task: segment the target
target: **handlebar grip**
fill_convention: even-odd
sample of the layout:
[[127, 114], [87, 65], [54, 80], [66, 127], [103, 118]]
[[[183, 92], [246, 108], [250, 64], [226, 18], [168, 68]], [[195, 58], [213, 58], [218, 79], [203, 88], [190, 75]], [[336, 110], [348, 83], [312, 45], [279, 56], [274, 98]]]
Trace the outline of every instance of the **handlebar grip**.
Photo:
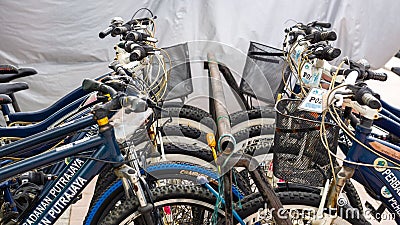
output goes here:
[[327, 22], [320, 22], [316, 21], [315, 23], [314, 21], [314, 26], [317, 26], [325, 28], [330, 28], [331, 27], [331, 23]]
[[135, 51], [135, 47], [139, 46], [140, 47], [138, 44], [132, 41], [127, 41], [125, 44], [124, 48], [126, 52], [131, 53], [134, 49]]
[[321, 41], [335, 41], [337, 39], [337, 35], [336, 32], [332, 31], [321, 32], [319, 31], [314, 31], [310, 36], [310, 43], [315, 44], [313, 43], [317, 43]]
[[152, 38], [150, 35], [143, 33], [135, 31], [132, 31], [128, 32], [125, 38], [128, 41], [138, 42], [139, 41], [147, 41], [155, 43], [158, 41], [156, 38]]
[[133, 31], [132, 31], [128, 33], [125, 38], [128, 41], [143, 41], [143, 40], [145, 37], [145, 35], [139, 32]]
[[361, 101], [366, 105], [373, 109], [379, 109], [381, 106], [381, 102], [370, 93], [366, 92], [361, 96]]
[[321, 39], [327, 41], [335, 41], [337, 39], [337, 35], [335, 31], [328, 31], [324, 32], [321, 32]]
[[376, 72], [368, 70], [367, 69], [367, 74], [366, 78], [369, 79], [382, 81], [386, 81], [387, 79], [387, 74], [385, 73]]
[[115, 90], [123, 92], [125, 92], [127, 85], [124, 81], [117, 79], [112, 79], [106, 82], [104, 83], [109, 86]]
[[124, 24], [123, 26], [119, 26], [114, 28], [112, 32], [112, 35], [120, 35], [125, 33], [129, 31], [130, 31], [130, 25], [128, 24]]
[[325, 60], [326, 59], [328, 61], [330, 61], [336, 58], [341, 54], [341, 50], [338, 48], [331, 48], [327, 51], [326, 51], [325, 55], [326, 54]]
[[341, 50], [337, 48], [335, 48], [331, 46], [328, 45], [322, 48], [317, 48], [314, 52], [314, 54], [317, 58], [325, 60], [330, 61], [336, 58], [341, 54]]
[[144, 48], [138, 45], [136, 46], [132, 49], [132, 52], [130, 56], [130, 60], [131, 62], [136, 61], [138, 61], [142, 59], [147, 56], [146, 52]]
[[119, 75], [126, 76], [127, 74], [123, 67], [122, 66], [118, 61], [113, 61], [113, 62], [109, 64], [109, 68], [113, 70]]
[[82, 83], [82, 89], [86, 91], [100, 91], [105, 93], [110, 94], [111, 97], [115, 96], [117, 93], [114, 89], [98, 81], [96, 81], [92, 79], [84, 79], [84, 81]]
[[112, 28], [111, 26], [107, 28], [99, 33], [99, 38], [103, 39], [104, 38], [110, 34], [113, 30], [113, 26]]

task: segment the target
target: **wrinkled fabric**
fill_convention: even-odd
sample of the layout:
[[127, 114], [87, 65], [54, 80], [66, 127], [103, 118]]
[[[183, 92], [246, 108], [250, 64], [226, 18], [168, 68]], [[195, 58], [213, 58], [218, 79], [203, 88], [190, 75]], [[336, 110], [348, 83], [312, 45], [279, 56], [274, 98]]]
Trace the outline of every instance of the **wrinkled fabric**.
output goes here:
[[[296, 21], [305, 23], [317, 20], [331, 22], [333, 28], [338, 34], [338, 40], [332, 44], [342, 49], [342, 56], [348, 56], [353, 59], [366, 58], [374, 68], [382, 67], [400, 48], [400, 27], [397, 23], [400, 9], [400, 1], [396, 0], [381, 1], [375, 0], [340, 1], [319, 0], [305, 1], [282, 0], [278, 1], [201, 0], [167, 0], [151, 1], [123, 0], [115, 1], [105, 0], [89, 1], [43, 0], [39, 1], [29, 0], [22, 1], [2, 0], [0, 4], [0, 63], [9, 63], [24, 67], [34, 67], [40, 72], [37, 76], [20, 79], [29, 83], [30, 90], [18, 93], [17, 97], [23, 110], [39, 109], [49, 105], [70, 91], [79, 86], [83, 78], [88, 77], [93, 78], [109, 71], [107, 65], [114, 58], [113, 45], [117, 40], [116, 38], [99, 39], [97, 34], [108, 26], [112, 17], [119, 16], [127, 21], [138, 8], [147, 7], [159, 17], [156, 21], [156, 36], [161, 47], [189, 41], [206, 40], [221, 42], [246, 54], [250, 40], [280, 48], [283, 42], [284, 28], [293, 25]], [[229, 65], [233, 65], [235, 71], [243, 71], [245, 58], [229, 58]]]

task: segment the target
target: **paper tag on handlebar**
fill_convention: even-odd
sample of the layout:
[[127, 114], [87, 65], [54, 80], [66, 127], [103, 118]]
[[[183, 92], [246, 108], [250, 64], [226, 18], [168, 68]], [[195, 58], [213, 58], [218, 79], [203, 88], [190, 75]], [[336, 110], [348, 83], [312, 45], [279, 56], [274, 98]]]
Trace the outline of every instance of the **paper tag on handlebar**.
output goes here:
[[323, 109], [323, 105], [322, 104], [323, 100], [323, 96], [326, 92], [326, 90], [324, 89], [317, 88], [313, 88], [299, 106], [298, 108], [302, 110], [319, 113], [322, 113]]
[[301, 71], [301, 76], [303, 84], [308, 88], [313, 87], [318, 87], [319, 85], [322, 74], [322, 69], [320, 68], [315, 68], [312, 64], [308, 63], [305, 63]]
[[298, 65], [301, 58], [301, 55], [305, 48], [303, 46], [299, 45], [300, 46], [297, 46], [293, 52], [292, 51], [291, 57], [297, 65]]

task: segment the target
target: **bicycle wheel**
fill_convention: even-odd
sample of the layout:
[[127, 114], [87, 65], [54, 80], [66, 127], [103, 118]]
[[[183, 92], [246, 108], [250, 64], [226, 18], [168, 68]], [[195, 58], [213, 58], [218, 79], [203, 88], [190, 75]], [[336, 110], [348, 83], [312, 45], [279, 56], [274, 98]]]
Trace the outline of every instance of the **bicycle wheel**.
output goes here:
[[[149, 166], [146, 170], [149, 175], [147, 181], [153, 189], [158, 181], [166, 181], [172, 183], [169, 181], [177, 181], [192, 184], [197, 184], [197, 177], [201, 175], [205, 177], [210, 181], [210, 185], [217, 189], [218, 187], [218, 181], [217, 183], [218, 174], [207, 168], [188, 163], [166, 162], [161, 162]], [[100, 176], [96, 185], [95, 191], [90, 205], [88, 214], [85, 220], [84, 224], [97, 224], [99, 220], [104, 217], [104, 213], [109, 211], [113, 204], [117, 204], [118, 201], [109, 202], [105, 201], [108, 197], [112, 199], [118, 199], [117, 196], [125, 194], [124, 193], [122, 182], [118, 180], [113, 171], [108, 169], [103, 171]], [[250, 194], [250, 189], [247, 185], [245, 179], [240, 174], [235, 172], [237, 184], [232, 187], [232, 190], [236, 199], [241, 198], [246, 195]]]
[[181, 106], [173, 105], [168, 105], [162, 109], [166, 110], [161, 112], [160, 118], [156, 118], [161, 120], [160, 123], [162, 124], [163, 122], [171, 117], [176, 120], [179, 121], [185, 121], [182, 123], [187, 124], [188, 119], [191, 123], [196, 122], [206, 126], [208, 129], [212, 129], [212, 131], [215, 127], [215, 124], [210, 114], [207, 112], [201, 109], [194, 106], [186, 105]]
[[256, 125], [265, 124], [274, 124], [275, 122], [275, 112], [273, 107], [265, 107], [261, 108], [244, 111], [240, 111], [230, 114], [231, 125], [232, 127], [233, 132], [244, 129], [247, 127]]
[[[152, 189], [153, 204], [159, 215], [161, 220], [167, 224], [166, 220], [173, 221], [171, 224], [209, 224], [212, 219], [212, 214], [214, 209], [215, 199], [211, 193], [205, 189], [199, 186], [186, 186], [178, 185], [176, 186], [165, 186]], [[145, 224], [143, 220], [141, 220], [141, 215], [138, 211], [138, 203], [135, 197], [127, 200], [121, 199], [117, 205], [113, 208], [110, 211], [99, 223], [103, 225], [128, 224]], [[218, 224], [221, 224], [224, 216], [223, 210], [218, 210]], [[202, 212], [200, 214], [196, 213], [200, 211]]]
[[[214, 211], [215, 197], [207, 190], [199, 186], [187, 186], [177, 185], [175, 186], [165, 186], [152, 189], [153, 204], [160, 218], [163, 222], [168, 222], [171, 224], [211, 224], [211, 222], [216, 222], [216, 224], [224, 224], [224, 210], [219, 208], [217, 221], [213, 220], [212, 215]], [[145, 224], [143, 220], [141, 220], [141, 215], [138, 209], [138, 203], [136, 199], [137, 198], [125, 199], [123, 195], [118, 196], [110, 196], [109, 201], [116, 201], [115, 197], [120, 197], [115, 207], [110, 208], [110, 210], [98, 223], [104, 225], [127, 224]], [[251, 209], [258, 209], [257, 207], [253, 207], [259, 205], [257, 199], [249, 199], [253, 202], [249, 204], [243, 201], [243, 210], [239, 212], [239, 217], [244, 218], [248, 217], [248, 210], [244, 208], [249, 205], [253, 206]], [[249, 213], [254, 214], [255, 212]]]
[[[361, 225], [370, 224], [362, 215], [357, 213], [354, 209], [349, 206], [340, 207], [338, 213], [339, 216], [334, 217], [335, 210], [325, 210], [322, 215], [317, 215], [319, 205], [322, 197], [317, 193], [313, 193], [297, 191], [286, 191], [284, 192], [278, 192], [277, 195], [281, 201], [285, 209], [289, 210], [289, 216], [293, 224], [312, 224], [319, 220], [319, 221], [324, 218], [334, 218], [334, 225]], [[237, 211], [242, 217], [247, 224], [276, 224], [271, 218], [270, 211], [265, 209], [265, 204], [259, 193], [255, 193], [255, 194], [248, 196], [243, 200], [242, 209], [238, 209]]]

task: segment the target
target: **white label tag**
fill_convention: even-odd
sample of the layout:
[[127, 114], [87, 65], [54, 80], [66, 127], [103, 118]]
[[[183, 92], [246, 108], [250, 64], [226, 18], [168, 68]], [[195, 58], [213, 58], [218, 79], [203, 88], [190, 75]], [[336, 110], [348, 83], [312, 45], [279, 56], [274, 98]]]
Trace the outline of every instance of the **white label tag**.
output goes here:
[[299, 106], [299, 109], [312, 112], [321, 113], [322, 113], [323, 107], [322, 108], [323, 97], [323, 93], [324, 95], [327, 91], [324, 89], [317, 88], [313, 88]]
[[291, 55], [292, 60], [293, 59], [296, 64], [297, 65], [298, 65], [301, 58], [301, 55], [304, 50], [304, 47], [300, 45], [298, 46], [297, 46]]
[[301, 75], [303, 84], [307, 87], [318, 87], [319, 85], [322, 73], [322, 69], [320, 68], [315, 68], [312, 64], [308, 63], [305, 63], [302, 69], [302, 73]]

